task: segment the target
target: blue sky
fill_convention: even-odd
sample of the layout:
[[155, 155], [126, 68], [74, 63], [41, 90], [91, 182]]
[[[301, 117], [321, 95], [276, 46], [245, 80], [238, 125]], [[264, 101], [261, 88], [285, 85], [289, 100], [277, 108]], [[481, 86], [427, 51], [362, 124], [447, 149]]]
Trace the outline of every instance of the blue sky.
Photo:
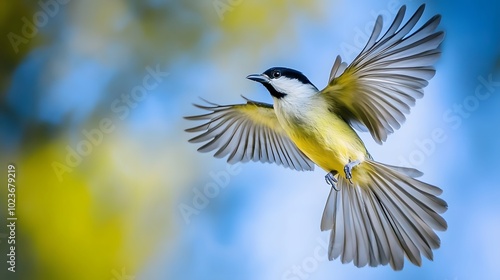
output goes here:
[[[170, 75], [149, 93], [123, 122], [114, 117], [119, 131], [111, 138], [125, 150], [113, 151], [119, 155], [132, 153], [145, 173], [139, 176], [159, 178], [156, 187], [171, 190], [173, 194], [163, 201], [162, 191], [150, 193], [152, 201], [164, 206], [162, 213], [150, 208], [141, 214], [154, 216], [165, 223], [169, 233], [157, 240], [151, 253], [137, 270], [137, 279], [463, 279], [500, 279], [498, 248], [500, 232], [500, 190], [497, 176], [500, 154], [500, 96], [500, 5], [495, 1], [428, 1], [423, 20], [439, 12], [443, 17], [440, 28], [446, 32], [442, 56], [436, 65], [437, 72], [404, 125], [380, 147], [365, 133], [361, 137], [376, 160], [390, 164], [410, 164], [424, 172], [422, 179], [443, 189], [449, 209], [444, 216], [450, 225], [448, 231], [439, 234], [443, 246], [436, 251], [432, 262], [425, 260], [420, 268], [407, 263], [403, 271], [395, 272], [388, 267], [360, 269], [337, 260], [329, 262], [323, 247], [329, 233], [320, 231], [319, 223], [329, 190], [324, 181], [324, 172], [318, 168], [313, 172], [294, 172], [275, 165], [255, 163], [241, 164], [203, 209], [186, 223], [179, 211], [179, 205], [191, 203], [195, 192], [216, 181], [213, 174], [229, 173], [225, 161], [195, 152], [198, 146], [186, 143], [190, 136], [182, 130], [193, 125], [181, 117], [200, 113], [190, 104], [198, 102], [200, 97], [222, 104], [243, 102], [242, 95], [251, 99], [271, 103], [272, 99], [264, 88], [245, 79], [246, 75], [261, 72], [272, 66], [285, 66], [301, 70], [319, 89], [325, 85], [334, 59], [339, 54], [349, 63], [354, 57], [351, 51], [360, 50], [370, 24], [378, 14], [383, 13], [385, 27], [401, 5], [407, 4], [407, 14], [415, 11], [421, 3], [417, 1], [390, 0], [374, 1], [311, 1], [312, 11], [285, 3], [269, 5], [271, 24], [231, 27], [227, 22], [237, 22], [229, 13], [250, 14], [252, 7], [245, 0], [231, 8], [220, 23], [214, 10], [211, 3], [200, 4], [154, 1], [132, 4], [126, 11], [101, 8], [111, 24], [95, 31], [101, 19], [91, 22], [75, 8], [54, 19], [43, 30], [48, 39], [29, 52], [15, 69], [5, 99], [10, 112], [0, 112], [0, 125], [2, 150], [23, 149], [21, 141], [33, 123], [51, 131], [57, 131], [75, 143], [81, 139], [81, 129], [92, 125], [93, 121], [106, 116], [113, 117], [109, 110], [111, 103], [139, 83], [147, 73], [146, 66], [158, 66]], [[90, 174], [88, 182], [100, 181], [102, 174]], [[97, 13], [99, 9], [80, 2], [81, 6]], [[296, 267], [302, 268], [302, 275], [293, 272]], [[147, 174], [148, 167], [158, 173]], [[196, 26], [206, 26], [200, 32]], [[147, 23], [139, 25], [139, 18]]]

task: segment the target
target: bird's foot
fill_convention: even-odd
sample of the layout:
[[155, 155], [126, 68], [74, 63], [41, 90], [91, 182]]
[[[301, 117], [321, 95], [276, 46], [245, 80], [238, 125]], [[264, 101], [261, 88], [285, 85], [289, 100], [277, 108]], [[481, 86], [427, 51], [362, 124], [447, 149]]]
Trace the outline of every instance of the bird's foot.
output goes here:
[[338, 181], [334, 176], [338, 175], [337, 174], [337, 171], [331, 170], [325, 177], [325, 179], [328, 185], [332, 185], [331, 186], [335, 191], [339, 191], [336, 184]]
[[359, 160], [351, 161], [349, 158], [349, 163], [348, 163], [344, 166], [344, 170], [346, 178], [348, 179], [351, 184], [352, 184], [352, 169], [360, 163], [360, 161]]

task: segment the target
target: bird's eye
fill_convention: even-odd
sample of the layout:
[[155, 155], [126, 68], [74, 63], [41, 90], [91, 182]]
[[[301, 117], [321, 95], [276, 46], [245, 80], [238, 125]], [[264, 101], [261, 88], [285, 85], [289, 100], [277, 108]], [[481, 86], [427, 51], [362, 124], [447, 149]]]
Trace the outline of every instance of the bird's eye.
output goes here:
[[278, 70], [274, 70], [272, 74], [273, 78], [277, 78], [281, 77], [281, 72]]

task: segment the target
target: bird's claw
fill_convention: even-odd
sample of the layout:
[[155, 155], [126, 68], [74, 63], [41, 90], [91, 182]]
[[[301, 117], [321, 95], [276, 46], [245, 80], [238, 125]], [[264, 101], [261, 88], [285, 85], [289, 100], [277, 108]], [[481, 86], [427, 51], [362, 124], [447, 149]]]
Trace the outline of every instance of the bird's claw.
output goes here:
[[332, 169], [332, 171], [328, 173], [325, 177], [325, 182], [326, 180], [327, 184], [332, 186], [332, 187], [335, 191], [339, 191], [336, 184], [339, 181], [333, 176], [337, 175], [337, 171], [333, 171]]
[[352, 169], [360, 163], [360, 161], [358, 160], [353, 161], [349, 160], [349, 163], [344, 166], [344, 170], [346, 178], [347, 179], [349, 180], [350, 184], [353, 184], [352, 179]]

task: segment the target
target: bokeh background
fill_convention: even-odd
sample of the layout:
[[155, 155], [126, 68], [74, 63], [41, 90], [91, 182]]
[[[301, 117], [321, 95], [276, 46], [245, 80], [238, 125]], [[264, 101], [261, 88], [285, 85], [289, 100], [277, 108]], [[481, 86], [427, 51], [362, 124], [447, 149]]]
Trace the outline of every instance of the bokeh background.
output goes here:
[[[181, 117], [201, 113], [190, 104], [202, 97], [222, 104], [243, 102], [240, 94], [257, 101], [273, 102], [264, 88], [244, 78], [248, 74], [259, 73], [272, 66], [286, 66], [302, 70], [319, 88], [325, 86], [331, 65], [338, 53], [349, 63], [360, 50], [377, 15], [383, 13], [386, 25], [404, 3], [411, 14], [422, 2], [413, 0], [283, 1], [211, 0], [207, 1], [57, 0], [26, 1], [0, 1], [0, 170], [0, 279], [9, 279], [369, 279], [500, 279], [499, 255], [500, 241], [500, 185], [498, 181], [500, 150], [500, 4], [493, 0], [427, 1], [425, 20], [437, 13], [444, 15], [440, 29], [447, 31], [436, 74], [404, 126], [379, 147], [366, 133], [361, 135], [374, 157], [381, 162], [415, 167], [425, 172], [423, 179], [442, 188], [450, 209], [445, 214], [450, 229], [440, 234], [442, 245], [432, 262], [425, 260], [421, 269], [408, 263], [401, 273], [385, 267], [359, 269], [350, 264], [327, 260], [325, 246], [329, 233], [319, 231], [320, 218], [329, 190], [322, 170], [300, 173], [269, 164], [248, 163], [230, 167], [223, 161], [197, 152], [184, 129], [194, 125]], [[8, 163], [16, 165], [17, 183], [16, 273], [7, 272], [7, 168]], [[197, 197], [208, 188], [210, 198]], [[432, 140], [437, 129], [442, 136]]]

